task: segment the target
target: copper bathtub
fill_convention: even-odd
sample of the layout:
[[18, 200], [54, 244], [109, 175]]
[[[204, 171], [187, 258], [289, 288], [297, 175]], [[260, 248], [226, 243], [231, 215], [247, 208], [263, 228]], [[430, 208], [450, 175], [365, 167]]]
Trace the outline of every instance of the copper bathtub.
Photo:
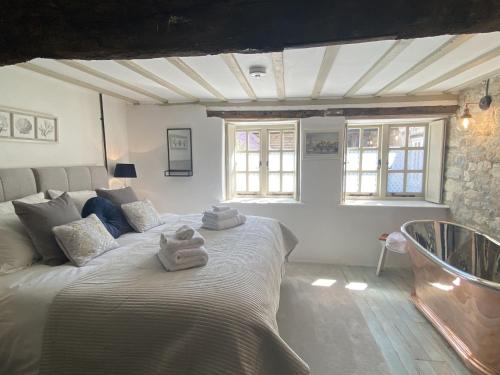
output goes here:
[[444, 337], [460, 356], [471, 371], [478, 374], [500, 374], [500, 243], [490, 237], [467, 227], [452, 223], [437, 221], [412, 221], [404, 224], [401, 229], [407, 240], [407, 247], [411, 259], [415, 280], [412, 298], [415, 305]]

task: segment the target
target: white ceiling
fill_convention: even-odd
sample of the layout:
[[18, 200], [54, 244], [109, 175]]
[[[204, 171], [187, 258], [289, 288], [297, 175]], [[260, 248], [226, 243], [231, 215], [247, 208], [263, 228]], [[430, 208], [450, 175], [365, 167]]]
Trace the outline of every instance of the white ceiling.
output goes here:
[[[94, 89], [139, 103], [217, 102], [276, 101], [280, 99], [280, 86], [285, 100], [324, 99], [349, 97], [354, 98], [452, 93], [463, 87], [500, 73], [500, 32], [457, 37], [448, 35], [403, 41], [386, 40], [329, 47], [290, 49], [278, 53], [217, 55], [175, 58], [160, 58], [128, 61], [124, 62], [110, 60], [90, 61], [75, 60], [68, 62], [49, 59], [35, 59], [26, 64], [19, 64], [19, 69], [24, 68], [77, 84], [82, 82]], [[267, 75], [258, 79], [249, 76], [248, 71], [251, 65], [261, 65], [266, 67]], [[315, 87], [319, 89], [319, 95], [312, 95]]]

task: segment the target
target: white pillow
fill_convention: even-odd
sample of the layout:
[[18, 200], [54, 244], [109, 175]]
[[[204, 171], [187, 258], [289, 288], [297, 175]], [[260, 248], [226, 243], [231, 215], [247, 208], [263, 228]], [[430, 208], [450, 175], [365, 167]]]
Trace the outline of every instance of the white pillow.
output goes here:
[[164, 221], [160, 217], [158, 213], [150, 201], [147, 198], [146, 200], [133, 202], [121, 205], [122, 210], [127, 220], [134, 230], [138, 232], [144, 232], [154, 227], [164, 224]]
[[[20, 201], [26, 203], [30, 203], [30, 204], [46, 202], [48, 201], [45, 197], [43, 192], [39, 192], [41, 193], [34, 194], [15, 200]], [[0, 203], [0, 215], [3, 214], [15, 214], [14, 206], [12, 205], [12, 201], [8, 201]]]
[[[84, 190], [80, 191], [67, 192], [67, 193], [74, 203], [79, 212], [81, 213], [84, 206], [87, 201], [91, 198], [97, 196], [96, 192], [92, 190]], [[63, 191], [48, 189], [48, 193], [52, 200], [53, 199], [57, 198], [63, 194]]]
[[112, 237], [98, 217], [94, 213], [85, 218], [52, 228], [54, 234], [59, 245], [65, 254], [75, 265], [79, 267], [83, 266], [92, 259], [97, 257], [108, 251], [118, 247], [118, 242]]

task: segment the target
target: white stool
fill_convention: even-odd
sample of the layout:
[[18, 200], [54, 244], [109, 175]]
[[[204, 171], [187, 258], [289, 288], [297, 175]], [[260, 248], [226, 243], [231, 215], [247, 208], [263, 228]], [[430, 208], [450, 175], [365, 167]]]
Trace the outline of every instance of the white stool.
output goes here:
[[376, 272], [376, 275], [379, 276], [384, 266], [387, 250], [397, 253], [402, 254], [406, 254], [406, 240], [403, 234], [399, 232], [394, 232], [390, 234], [383, 233], [379, 238], [379, 241], [381, 245], [381, 251]]

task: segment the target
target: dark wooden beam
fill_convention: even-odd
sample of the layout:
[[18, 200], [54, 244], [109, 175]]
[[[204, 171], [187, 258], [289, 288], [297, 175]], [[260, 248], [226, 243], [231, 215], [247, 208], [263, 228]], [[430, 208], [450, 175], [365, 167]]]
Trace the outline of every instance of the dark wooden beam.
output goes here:
[[312, 2], [307, 0], [80, 0], [3, 0], [0, 21], [0, 64], [11, 64], [39, 57], [63, 59], [121, 59], [212, 54], [234, 52], [278, 51], [288, 47], [332, 44], [376, 39], [411, 38], [448, 34], [492, 32], [500, 29], [500, 8], [496, 0], [319, 0]]
[[367, 107], [363, 108], [359, 107], [345, 108], [314, 109], [302, 110], [242, 110], [244, 111], [207, 110], [207, 117], [217, 117], [227, 119], [291, 119], [315, 117], [329, 117], [342, 116], [348, 118], [378, 118], [383, 117], [388, 118], [421, 117], [425, 117], [448, 116], [456, 114], [458, 108], [457, 104], [447, 106], [424, 106], [402, 107]]

